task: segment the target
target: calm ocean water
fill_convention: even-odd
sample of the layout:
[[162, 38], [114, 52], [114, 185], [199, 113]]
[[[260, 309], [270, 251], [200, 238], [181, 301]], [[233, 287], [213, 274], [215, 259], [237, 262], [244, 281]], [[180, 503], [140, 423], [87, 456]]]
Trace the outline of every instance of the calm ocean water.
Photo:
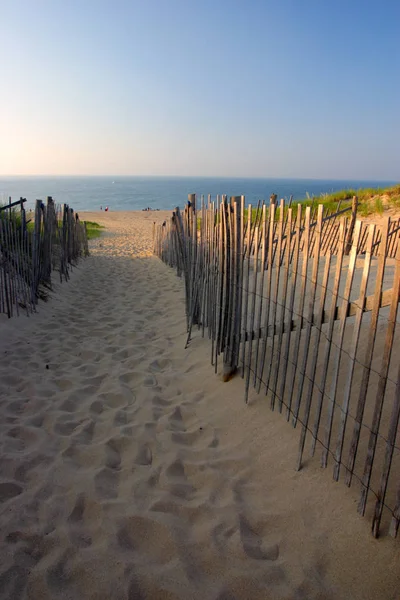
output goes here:
[[7, 202], [10, 195], [16, 201], [20, 196], [27, 198], [26, 208], [33, 208], [35, 199], [44, 199], [50, 195], [59, 203], [66, 203], [76, 210], [95, 210], [109, 206], [110, 210], [140, 210], [147, 207], [171, 210], [176, 206], [182, 207], [186, 202], [188, 193], [192, 193], [216, 196], [217, 194], [238, 195], [245, 194], [247, 203], [255, 203], [260, 199], [268, 199], [273, 192], [280, 198], [288, 199], [292, 194], [295, 201], [303, 199], [308, 195], [316, 196], [346, 188], [375, 187], [391, 185], [396, 182], [329, 180], [288, 179], [216, 178], [158, 177], [97, 177], [93, 176], [81, 177], [54, 177], [27, 177], [0, 176], [0, 203]]

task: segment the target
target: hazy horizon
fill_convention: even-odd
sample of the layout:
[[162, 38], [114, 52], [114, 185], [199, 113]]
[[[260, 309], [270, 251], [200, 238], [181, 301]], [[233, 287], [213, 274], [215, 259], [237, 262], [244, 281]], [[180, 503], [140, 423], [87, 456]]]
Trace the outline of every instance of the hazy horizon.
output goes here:
[[288, 181], [326, 181], [351, 182], [358, 181], [368, 183], [380, 182], [385, 183], [397, 183], [400, 179], [383, 179], [371, 178], [367, 179], [353, 178], [327, 177], [297, 177], [257, 176], [243, 176], [237, 175], [233, 176], [225, 175], [186, 175], [166, 174], [152, 175], [130, 174], [92, 174], [88, 173], [80, 174], [72, 173], [64, 174], [54, 173], [55, 174], [44, 173], [0, 174], [0, 178], [6, 179], [7, 178], [105, 178], [109, 179], [116, 178], [169, 179], [198, 179], [245, 180], [265, 180]]
[[0, 62], [0, 79], [3, 91], [0, 97], [0, 172], [5, 176], [218, 177], [400, 181], [400, 120], [398, 111], [400, 51], [398, 41], [399, 3], [387, 0], [378, 4], [360, 0], [321, 3], [311, 0], [300, 3], [290, 0], [241, 3], [205, 0], [197, 5], [180, 0], [156, 0], [150, 3], [122, 0], [114, 4], [107, 0], [79, 2], [18, 0], [2, 3], [2, 38], [3, 58]]

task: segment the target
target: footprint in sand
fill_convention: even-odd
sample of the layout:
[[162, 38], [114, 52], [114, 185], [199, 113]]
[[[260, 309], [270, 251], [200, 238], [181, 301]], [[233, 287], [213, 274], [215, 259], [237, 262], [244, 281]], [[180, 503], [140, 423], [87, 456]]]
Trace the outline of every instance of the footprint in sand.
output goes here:
[[184, 466], [181, 460], [180, 459], [176, 459], [169, 465], [165, 471], [165, 473], [167, 477], [178, 478], [186, 479], [185, 477], [185, 473]]
[[92, 402], [89, 408], [89, 410], [93, 413], [100, 415], [104, 410], [104, 403], [100, 400], [96, 400]]
[[0, 590], [2, 598], [22, 598], [24, 590], [26, 588], [29, 571], [27, 568], [18, 565], [14, 565], [0, 575]]
[[163, 373], [171, 368], [172, 363], [171, 360], [167, 359], [160, 358], [155, 360], [150, 363], [149, 368], [152, 371], [156, 372]]
[[34, 477], [36, 474], [31, 472], [35, 470], [37, 466], [40, 472], [40, 469], [45, 467], [52, 462], [52, 456], [43, 454], [30, 453], [29, 458], [25, 457], [23, 461], [15, 470], [15, 479], [20, 482], [25, 482]]
[[84, 513], [86, 506], [85, 498], [84, 494], [80, 494], [77, 498], [73, 509], [67, 520], [70, 527], [69, 533], [72, 543], [80, 547], [87, 547], [91, 545], [92, 541], [91, 536], [85, 532], [84, 523]]
[[157, 385], [157, 380], [153, 375], [149, 375], [145, 377], [143, 381], [143, 385], [150, 388], [152, 387], [156, 387]]
[[129, 426], [123, 427], [121, 428], [121, 432], [124, 436], [131, 437], [133, 434], [133, 428], [130, 424]]
[[139, 450], [134, 460], [135, 464], [140, 465], [148, 466], [152, 464], [153, 457], [151, 448], [147, 445], [145, 443]]
[[75, 429], [79, 426], [80, 422], [78, 421], [62, 421], [60, 417], [56, 422], [53, 428], [53, 431], [58, 434], [62, 436], [70, 436]]
[[77, 444], [87, 445], [91, 443], [93, 438], [95, 426], [95, 422], [91, 420], [89, 422], [85, 422], [78, 430], [73, 437], [73, 441]]
[[16, 400], [9, 403], [6, 408], [8, 412], [15, 415], [19, 415], [23, 413], [26, 406], [29, 401], [28, 399], [23, 399], [25, 400]]
[[22, 493], [23, 489], [20, 485], [14, 482], [10, 481], [8, 482], [4, 482], [0, 483], [0, 504], [14, 498]]
[[183, 431], [176, 431], [172, 432], [171, 437], [172, 441], [177, 444], [189, 448], [195, 445], [195, 450], [198, 451], [202, 449], [216, 447], [218, 446], [218, 440], [215, 436], [210, 428], [206, 426], [199, 426], [194, 429]]
[[[137, 387], [143, 385], [149, 387], [149, 383], [145, 380], [149, 379], [145, 377], [143, 372], [132, 369], [121, 374], [119, 378], [120, 383], [126, 386], [133, 387]], [[155, 385], [152, 380], [150, 386]], [[134, 363], [137, 364], [138, 360], [135, 360]]]
[[131, 353], [130, 353], [129, 349], [125, 348], [126, 349], [119, 350], [113, 354], [112, 358], [115, 360], [122, 361], [120, 360], [125, 360], [131, 357]]
[[[119, 348], [118, 346], [110, 345], [106, 345], [104, 351], [105, 352], [108, 354], [112, 354], [112, 355], [116, 354], [119, 350]], [[108, 341], [110, 340], [105, 340]]]
[[275, 561], [279, 556], [279, 545], [274, 544], [267, 548], [264, 546], [262, 537], [251, 527], [244, 515], [239, 515], [239, 526], [242, 545], [245, 553], [250, 557], [257, 560], [262, 560]]
[[192, 498], [195, 491], [196, 491], [193, 485], [188, 482], [185, 472], [184, 466], [181, 460], [177, 458], [166, 468], [163, 474], [163, 478], [165, 486], [170, 492], [172, 495], [185, 500], [188, 500]]
[[161, 520], [140, 515], [134, 515], [129, 517], [125, 517], [120, 521], [120, 525], [117, 531], [117, 540], [119, 545], [122, 550], [147, 555], [151, 557], [151, 561], [160, 564], [166, 564], [175, 559], [178, 552], [173, 533], [173, 529], [170, 524], [165, 524]]
[[47, 583], [50, 589], [58, 593], [60, 589], [67, 590], [71, 582], [71, 577], [69, 574], [68, 562], [70, 558], [72, 558], [76, 551], [71, 548], [69, 548], [63, 552], [60, 559], [48, 567], [46, 577]]
[[96, 492], [101, 500], [105, 500], [114, 499], [118, 497], [119, 474], [115, 469], [104, 467], [95, 475], [94, 480]]
[[85, 376], [94, 378], [97, 372], [98, 368], [94, 365], [89, 363], [90, 364], [82, 364], [76, 369], [78, 370], [80, 374], [85, 375]]
[[106, 457], [105, 463], [108, 468], [116, 470], [119, 470], [121, 465], [121, 455], [119, 450], [117, 446], [113, 440], [109, 440], [105, 445], [105, 449]]
[[95, 351], [89, 350], [82, 350], [78, 356], [83, 360], [81, 361], [94, 361], [98, 355], [97, 354]]
[[128, 420], [127, 414], [125, 410], [117, 410], [114, 417], [114, 421], [113, 422], [114, 426], [123, 426], [127, 424]]
[[168, 415], [168, 420], [170, 427], [171, 430], [176, 431], [186, 431], [185, 424], [184, 426], [182, 413], [180, 407], [176, 407], [172, 414]]
[[77, 405], [76, 401], [73, 400], [69, 398], [70, 399], [65, 400], [59, 407], [59, 410], [70, 413], [73, 413], [75, 410]]
[[21, 442], [25, 450], [26, 449], [31, 449], [38, 444], [38, 443], [43, 437], [43, 431], [36, 427], [18, 426], [11, 429], [7, 432], [8, 436]]
[[99, 395], [99, 397], [109, 408], [116, 409], [121, 408], [126, 405], [127, 401], [125, 390], [120, 389], [122, 390], [118, 391], [106, 392]]
[[166, 400], [157, 395], [152, 398], [152, 402], [153, 406], [158, 407], [163, 407], [170, 406], [172, 401]]
[[41, 428], [45, 419], [45, 414], [43, 413], [39, 413], [26, 420], [27, 425], [29, 425], [33, 427]]
[[161, 407], [155, 406], [152, 411], [152, 415], [154, 422], [156, 422], [162, 417], [165, 415], [164, 409]]
[[[94, 386], [90, 393], [94, 393], [96, 392], [98, 388], [107, 377], [106, 373], [101, 375], [98, 375], [92, 376], [86, 379], [86, 384], [89, 386]], [[82, 389], [87, 393], [88, 393], [90, 388], [86, 387]], [[97, 367], [94, 371], [96, 373], [97, 371]]]
[[2, 383], [3, 385], [12, 387], [13, 389], [17, 386], [21, 384], [21, 382], [20, 378], [16, 375], [17, 376], [9, 375], [3, 375], [2, 378]]

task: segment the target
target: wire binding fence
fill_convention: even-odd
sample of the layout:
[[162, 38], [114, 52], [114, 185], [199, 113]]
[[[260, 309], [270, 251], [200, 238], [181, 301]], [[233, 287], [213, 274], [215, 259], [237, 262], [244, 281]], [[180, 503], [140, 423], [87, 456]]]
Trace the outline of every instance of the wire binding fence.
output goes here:
[[5, 206], [0, 207], [0, 313], [6, 313], [9, 318], [20, 313], [21, 308], [29, 314], [34, 311], [39, 298], [47, 298], [46, 288], [52, 287], [52, 272], [58, 271], [60, 280], [68, 280], [71, 268], [80, 257], [89, 255], [86, 230], [86, 226], [68, 205], [57, 206], [49, 196], [45, 205], [41, 200], [37, 200], [33, 220], [28, 219], [24, 206], [26, 200], [22, 198]]
[[268, 397], [271, 409], [278, 409], [300, 432], [296, 468], [300, 469], [306, 461], [306, 441], [310, 440], [309, 455], [314, 457], [317, 447], [321, 450], [321, 467], [326, 468], [331, 459], [335, 481], [342, 477], [348, 487], [356, 480], [360, 488], [358, 510], [361, 515], [368, 511], [376, 538], [384, 527], [396, 537], [400, 521], [400, 447], [398, 428], [400, 412], [400, 356], [393, 350], [400, 342], [399, 305], [400, 275], [400, 223], [385, 218], [382, 226], [366, 225], [357, 219], [357, 198], [350, 207], [327, 213], [322, 205], [309, 207], [277, 205], [274, 197], [269, 206], [260, 201], [256, 209], [249, 205], [246, 210], [244, 197], [217, 197], [216, 201], [201, 202], [200, 210], [196, 211], [196, 196], [192, 194], [183, 213], [176, 209], [169, 222], [154, 228], [154, 253], [184, 276], [188, 345], [195, 327], [211, 339], [211, 361], [216, 373], [221, 359], [224, 380], [228, 380], [237, 370], [245, 381], [245, 402], [251, 390]]

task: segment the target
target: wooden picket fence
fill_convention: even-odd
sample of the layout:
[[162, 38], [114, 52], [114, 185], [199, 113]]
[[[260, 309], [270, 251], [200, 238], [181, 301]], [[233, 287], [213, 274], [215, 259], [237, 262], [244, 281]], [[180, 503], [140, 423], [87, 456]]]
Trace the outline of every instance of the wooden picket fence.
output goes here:
[[58, 271], [60, 280], [68, 280], [71, 267], [80, 257], [89, 255], [85, 222], [81, 223], [77, 214], [66, 205], [57, 206], [49, 196], [45, 205], [41, 200], [37, 200], [33, 219], [28, 219], [24, 206], [26, 200], [22, 198], [14, 203], [9, 199], [8, 205], [0, 207], [0, 313], [4, 313], [11, 317], [19, 314], [21, 309], [29, 313], [34, 311], [39, 298], [46, 298], [46, 288], [52, 287], [52, 272]]
[[325, 214], [323, 205], [303, 209], [301, 205], [285, 207], [284, 202], [259, 203], [256, 210], [246, 206], [244, 197], [208, 199], [197, 212], [195, 195], [191, 195], [183, 214], [177, 208], [169, 221], [154, 228], [154, 253], [185, 278], [188, 344], [196, 328], [211, 339], [211, 361], [217, 373], [220, 359], [225, 381], [238, 371], [245, 381], [245, 402], [249, 401], [251, 389], [268, 397], [271, 409], [277, 408], [300, 431], [297, 470], [305, 463], [306, 440], [310, 440], [309, 453], [313, 457], [318, 447], [321, 452], [321, 466], [326, 468], [330, 457], [333, 463], [333, 477], [337, 481], [341, 475], [348, 487], [356, 480], [360, 486], [359, 513], [370, 515], [374, 536], [385, 528], [396, 537], [400, 521], [400, 445], [398, 429], [400, 410], [400, 353], [392, 351], [400, 342], [399, 303], [400, 275], [400, 224], [385, 218], [383, 226], [366, 225], [357, 219], [357, 199], [347, 208]]

